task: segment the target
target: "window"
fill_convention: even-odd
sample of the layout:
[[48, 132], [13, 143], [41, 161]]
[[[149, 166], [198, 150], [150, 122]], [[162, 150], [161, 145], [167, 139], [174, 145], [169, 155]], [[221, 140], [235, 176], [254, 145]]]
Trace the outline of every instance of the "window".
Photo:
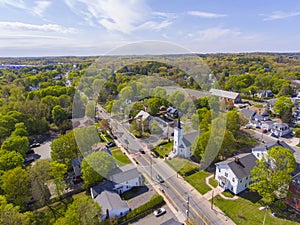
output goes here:
[[219, 170], [218, 168], [220, 174], [221, 170], [219, 167]]
[[261, 154], [257, 153], [257, 157], [261, 156], [259, 155]]
[[228, 177], [228, 173], [226, 171], [225, 173], [225, 177]]
[[233, 191], [233, 187], [231, 185], [231, 191]]
[[247, 186], [247, 182], [245, 185], [245, 189]]
[[240, 183], [242, 183], [242, 179], [241, 178]]
[[232, 182], [235, 182], [235, 178], [232, 178]]
[[248, 180], [248, 176], [247, 175], [246, 180]]

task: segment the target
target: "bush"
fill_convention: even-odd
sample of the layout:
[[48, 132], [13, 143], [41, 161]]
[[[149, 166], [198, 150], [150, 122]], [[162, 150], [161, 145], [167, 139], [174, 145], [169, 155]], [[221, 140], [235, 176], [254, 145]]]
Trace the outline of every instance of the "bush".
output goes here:
[[300, 129], [298, 128], [294, 128], [293, 131], [295, 132], [295, 136], [298, 138], [300, 138]]

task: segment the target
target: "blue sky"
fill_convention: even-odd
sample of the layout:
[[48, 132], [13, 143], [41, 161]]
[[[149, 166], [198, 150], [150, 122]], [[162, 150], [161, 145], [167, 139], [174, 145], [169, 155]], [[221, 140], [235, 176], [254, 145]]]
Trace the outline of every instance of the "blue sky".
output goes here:
[[55, 0], [51, 1], [45, 0], [0, 0], [0, 57], [11, 56], [48, 56], [71, 55], [101, 55], [112, 49], [131, 43], [150, 40], [157, 41], [169, 42], [198, 53], [267, 51], [276, 52], [300, 52], [300, 1], [296, 0], [250, 0], [133, 0]]

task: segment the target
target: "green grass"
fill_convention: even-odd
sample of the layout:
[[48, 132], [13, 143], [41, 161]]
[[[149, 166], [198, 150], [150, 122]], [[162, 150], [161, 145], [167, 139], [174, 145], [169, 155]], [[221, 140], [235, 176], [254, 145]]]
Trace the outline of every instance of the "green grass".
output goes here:
[[169, 160], [166, 160], [167, 165], [168, 164], [176, 171], [181, 175], [184, 176], [184, 175], [192, 172], [199, 168], [199, 166], [186, 159], [182, 158], [173, 158]]
[[[253, 225], [262, 224], [264, 216], [265, 211], [260, 211], [259, 208], [263, 205], [260, 205], [258, 201], [253, 201], [253, 197], [249, 196], [249, 198], [240, 198], [236, 200], [226, 200], [219, 196], [216, 196], [213, 200], [214, 204], [217, 206], [229, 217], [237, 224], [244, 225]], [[298, 224], [298, 223], [291, 221], [278, 218], [271, 216], [271, 210], [268, 210], [266, 218], [265, 225], [287, 225]]]
[[200, 171], [187, 177], [185, 177], [185, 180], [188, 182], [197, 190], [202, 194], [204, 194], [211, 190], [211, 189], [206, 183], [206, 177], [210, 175], [211, 174], [205, 171]]
[[154, 152], [161, 158], [163, 158], [171, 152], [173, 148], [173, 142], [164, 142], [158, 145], [154, 148]]
[[216, 188], [218, 186], [218, 182], [213, 178], [215, 177], [213, 177], [209, 179], [209, 184]]
[[226, 190], [227, 191], [222, 192], [222, 193], [225, 197], [232, 198], [235, 196], [235, 195], [230, 192]]
[[131, 163], [131, 162], [125, 154], [117, 147], [114, 147], [110, 149], [113, 157], [115, 159], [118, 166], [121, 166]]

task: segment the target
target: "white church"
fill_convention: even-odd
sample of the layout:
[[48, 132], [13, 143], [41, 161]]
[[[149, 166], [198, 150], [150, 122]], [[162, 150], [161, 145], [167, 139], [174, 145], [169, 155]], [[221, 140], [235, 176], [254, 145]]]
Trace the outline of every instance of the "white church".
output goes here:
[[199, 131], [198, 131], [183, 135], [183, 130], [181, 126], [180, 117], [178, 119], [178, 123], [177, 127], [174, 128], [174, 138], [173, 149], [169, 155], [170, 158], [178, 157], [183, 157], [188, 159], [192, 156], [192, 152], [191, 147], [195, 139], [199, 134]]

